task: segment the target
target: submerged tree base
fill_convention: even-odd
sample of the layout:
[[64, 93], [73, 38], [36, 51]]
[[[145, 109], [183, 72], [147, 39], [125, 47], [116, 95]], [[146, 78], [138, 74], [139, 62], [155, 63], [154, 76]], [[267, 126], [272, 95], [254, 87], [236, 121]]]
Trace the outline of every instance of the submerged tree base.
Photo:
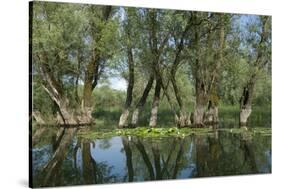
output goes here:
[[185, 137], [191, 135], [201, 135], [208, 134], [212, 133], [216, 131], [224, 131], [229, 132], [235, 134], [242, 133], [246, 133], [250, 135], [259, 134], [271, 136], [271, 128], [252, 128], [247, 130], [239, 128], [225, 129], [199, 128], [186, 128], [178, 129], [177, 127], [167, 128], [148, 128], [138, 127], [140, 128], [128, 129], [117, 129], [109, 131], [90, 131], [80, 130], [78, 134], [80, 137], [92, 139], [97, 139], [108, 138], [116, 136], [128, 136], [149, 137]]

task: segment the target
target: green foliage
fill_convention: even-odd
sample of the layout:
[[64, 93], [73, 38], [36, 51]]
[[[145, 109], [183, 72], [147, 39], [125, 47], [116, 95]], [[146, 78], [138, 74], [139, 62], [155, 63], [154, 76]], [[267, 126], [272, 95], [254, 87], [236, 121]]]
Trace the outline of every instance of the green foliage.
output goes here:
[[[92, 93], [94, 112], [94, 116], [99, 124], [112, 125], [117, 123], [123, 107], [126, 95], [124, 91], [113, 90], [108, 83], [109, 78], [118, 76], [128, 81], [128, 67], [127, 48], [132, 48], [134, 63], [134, 72], [133, 107], [138, 103], [150, 75], [160, 74], [171, 98], [170, 105], [162, 91], [159, 108], [159, 124], [162, 126], [166, 124], [172, 125], [174, 121], [174, 115], [171, 109], [171, 104], [175, 105], [175, 110], [179, 110], [175, 93], [170, 81], [172, 68], [177, 55], [177, 51], [182, 38], [182, 50], [178, 57], [178, 64], [175, 68], [175, 77], [184, 110], [192, 113], [196, 103], [196, 80], [200, 79], [207, 86], [211, 83], [213, 74], [217, 76], [208, 98], [217, 105], [221, 105], [223, 113], [226, 106], [233, 105], [227, 113], [237, 117], [238, 105], [243, 89], [253, 74], [257, 76], [253, 104], [253, 112], [258, 112], [259, 116], [249, 119], [260, 120], [261, 107], [268, 107], [265, 111], [271, 111], [271, 17], [261, 16], [212, 13], [123, 7], [116, 7], [63, 3], [34, 2], [32, 24], [32, 40], [33, 96], [33, 108], [45, 115], [52, 115], [56, 110], [54, 104], [42, 87], [48, 81], [43, 77], [42, 65], [47, 64], [50, 72], [60, 86], [72, 109], [79, 109], [81, 106], [87, 67], [97, 56], [100, 64], [98, 70], [99, 78], [97, 87]], [[142, 113], [140, 117], [140, 124], [145, 125], [149, 119], [151, 106], [154, 92], [150, 92]], [[221, 47], [221, 34], [223, 28], [224, 43]], [[109, 7], [111, 11], [106, 19], [106, 12]], [[236, 123], [237, 119], [231, 118], [230, 122]], [[162, 53], [158, 52], [161, 45], [163, 45]], [[155, 58], [159, 59], [155, 68]], [[223, 60], [219, 59], [221, 52]], [[265, 114], [270, 118], [271, 113]], [[106, 118], [102, 114], [110, 115]], [[196, 42], [196, 33], [199, 38]], [[151, 91], [154, 91], [155, 83]], [[217, 66], [220, 60], [221, 65]]]
[[125, 98], [125, 92], [117, 90], [111, 89], [108, 85], [104, 85], [104, 86], [99, 87], [94, 90], [93, 95], [94, 106], [97, 111], [103, 110], [107, 111], [112, 109], [116, 109], [120, 108], [124, 104]]

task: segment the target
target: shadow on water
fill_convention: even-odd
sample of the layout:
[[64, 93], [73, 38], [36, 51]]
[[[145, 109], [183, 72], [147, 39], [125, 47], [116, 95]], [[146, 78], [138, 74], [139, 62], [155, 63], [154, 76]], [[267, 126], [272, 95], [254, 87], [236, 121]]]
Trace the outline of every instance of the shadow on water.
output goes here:
[[[265, 173], [271, 173], [271, 136], [264, 136], [260, 135], [250, 136], [244, 133], [240, 134], [236, 134], [223, 131], [217, 131], [204, 135], [193, 135], [182, 138], [171, 137], [159, 138], [143, 138], [128, 136], [118, 136], [107, 139], [99, 139], [91, 140], [77, 137], [75, 128], [68, 129], [58, 129], [50, 131], [46, 130], [40, 134], [35, 135], [42, 140], [36, 140], [36, 144], [33, 145], [33, 175], [34, 187], [71, 185], [111, 183], [141, 181], [154, 180], [177, 179], [197, 177], [201, 177], [248, 174]], [[53, 133], [52, 137], [45, 133]], [[48, 139], [43, 137], [48, 135]]]

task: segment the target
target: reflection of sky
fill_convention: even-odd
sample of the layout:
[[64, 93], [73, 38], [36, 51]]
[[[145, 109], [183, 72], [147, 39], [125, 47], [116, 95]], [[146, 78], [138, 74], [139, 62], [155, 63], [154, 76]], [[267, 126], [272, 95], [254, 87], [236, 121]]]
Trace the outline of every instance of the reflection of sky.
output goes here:
[[32, 172], [36, 171], [40, 168], [41, 168], [46, 164], [47, 164], [50, 159], [52, 155], [52, 145], [44, 145], [43, 147], [37, 148], [33, 148], [32, 151], [32, 160], [33, 164], [32, 168]]
[[[247, 161], [245, 165], [243, 165], [239, 162], [243, 161], [242, 155], [246, 153], [243, 148], [237, 148], [237, 138], [233, 135], [221, 135], [217, 142], [220, 145], [218, 153], [220, 154], [219, 159], [213, 159], [210, 155], [206, 154], [204, 161], [207, 166], [211, 164], [211, 170], [214, 172], [208, 172], [208, 176], [229, 174], [233, 175], [249, 173], [269, 173], [271, 172], [271, 164], [272, 154], [270, 143], [259, 140], [253, 140], [254, 154], [255, 161]], [[103, 175], [105, 179], [108, 176], [116, 176], [116, 180], [111, 178], [109, 182], [125, 182], [128, 178], [128, 173], [126, 161], [126, 155], [123, 148], [122, 138], [118, 136], [110, 139], [105, 139], [95, 140], [95, 146], [91, 142], [90, 151], [91, 155], [95, 160], [97, 164], [102, 164], [107, 166], [107, 170], [112, 167], [111, 172]], [[72, 184], [79, 184], [83, 183], [83, 178], [87, 172], [83, 172], [83, 160], [81, 150], [81, 148], [78, 149], [76, 156], [77, 170], [68, 166], [74, 161], [73, 148], [78, 141], [73, 140], [73, 144], [69, 145], [67, 156], [60, 168], [62, 171], [62, 175], [56, 179], [65, 178], [65, 183]], [[205, 166], [202, 163], [198, 162], [197, 156], [202, 154], [196, 154], [197, 145], [203, 145], [192, 140], [185, 140], [184, 148], [187, 148], [182, 156], [187, 163], [184, 167], [180, 160], [180, 168], [176, 178], [180, 179], [187, 178], [197, 177], [198, 166]], [[46, 165], [53, 155], [53, 149], [51, 144], [48, 144], [32, 149], [33, 173], [37, 179], [36, 170]], [[143, 158], [133, 158], [132, 161], [134, 168], [134, 181], [146, 180], [146, 177], [142, 176], [147, 174], [147, 168], [142, 159], [141, 162], [135, 162]], [[135, 154], [137, 149], [135, 145], [131, 145], [132, 156], [141, 155], [140, 153]], [[229, 169], [226, 167], [220, 167], [223, 165], [230, 164], [233, 163], [240, 167], [235, 166]], [[258, 170], [254, 172], [251, 169], [252, 163], [256, 163]], [[151, 162], [155, 172], [154, 156], [149, 156]], [[205, 148], [207, 153], [209, 153], [210, 147], [211, 144], [207, 142]], [[238, 153], [242, 153], [241, 158], [233, 159], [234, 155]], [[151, 149], [150, 143], [145, 143], [146, 150]], [[265, 141], [270, 141], [272, 137], [268, 137]], [[173, 171], [175, 161], [171, 163]], [[77, 180], [71, 180], [72, 176], [77, 178]], [[159, 153], [164, 155], [164, 150]], [[161, 168], [163, 168], [163, 161], [161, 164]], [[158, 143], [164, 145], [166, 143]], [[216, 169], [212, 169], [216, 165]], [[165, 150], [165, 149], [161, 147], [159, 148]], [[81, 174], [76, 175], [77, 172]]]
[[189, 150], [185, 155], [186, 158], [188, 162], [188, 166], [180, 172], [177, 178], [182, 178], [180, 179], [187, 178], [191, 178], [196, 170], [196, 164], [194, 163], [192, 157], [193, 159], [192, 155], [194, 152], [192, 151], [196, 150], [194, 148], [194, 144], [192, 140], [190, 144]]
[[114, 175], [122, 176], [127, 174], [127, 173], [124, 168], [126, 167], [126, 159], [125, 155], [121, 152], [123, 145], [120, 137], [112, 137], [110, 141], [110, 148], [104, 149], [100, 148], [100, 143], [102, 143], [102, 140], [97, 140], [95, 146], [95, 148], [91, 148], [91, 153], [92, 157], [96, 160], [97, 163], [106, 162], [107, 165], [113, 166], [113, 168], [111, 174]]

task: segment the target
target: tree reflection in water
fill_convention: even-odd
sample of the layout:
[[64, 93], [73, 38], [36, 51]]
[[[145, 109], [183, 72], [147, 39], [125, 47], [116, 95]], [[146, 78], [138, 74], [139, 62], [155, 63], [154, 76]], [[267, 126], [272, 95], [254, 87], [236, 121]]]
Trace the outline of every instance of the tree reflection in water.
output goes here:
[[[92, 184], [156, 180], [185, 178], [244, 174], [261, 173], [271, 173], [271, 137], [266, 137], [258, 136], [252, 137], [226, 132], [216, 132], [205, 135], [193, 135], [182, 138], [171, 137], [159, 138], [142, 138], [129, 136], [115, 137], [107, 139], [92, 140], [81, 138], [77, 138], [76, 133], [77, 129], [72, 128], [60, 129], [53, 133], [53, 136], [43, 140], [46, 131], [42, 132], [42, 141], [37, 140], [33, 147], [33, 157], [34, 165], [33, 178], [35, 187], [42, 186], [54, 186], [84, 184]], [[35, 135], [40, 138], [39, 132]]]

